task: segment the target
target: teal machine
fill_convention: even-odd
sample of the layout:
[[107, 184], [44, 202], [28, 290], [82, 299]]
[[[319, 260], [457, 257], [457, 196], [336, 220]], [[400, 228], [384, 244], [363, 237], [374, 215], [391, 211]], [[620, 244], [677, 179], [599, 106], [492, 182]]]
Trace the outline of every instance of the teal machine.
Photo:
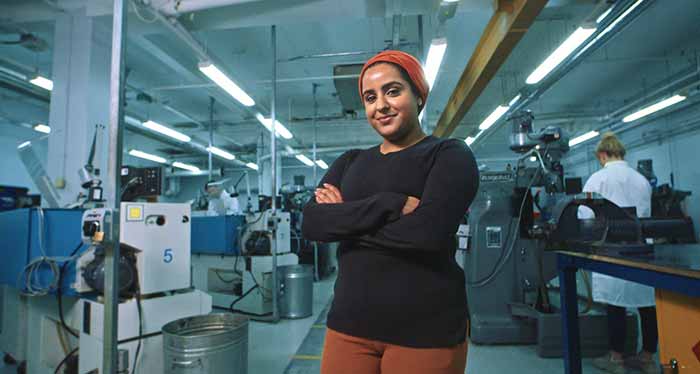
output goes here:
[[[296, 265], [299, 261], [298, 256], [291, 249], [290, 213], [278, 211], [273, 218], [270, 209], [257, 212], [251, 212], [244, 215], [196, 216], [192, 217], [192, 274], [194, 287], [207, 293], [212, 296], [213, 308], [246, 314], [254, 318], [264, 319], [272, 313], [273, 286], [272, 281], [273, 261], [271, 247], [275, 240], [277, 266]], [[270, 226], [274, 224], [275, 230]]]

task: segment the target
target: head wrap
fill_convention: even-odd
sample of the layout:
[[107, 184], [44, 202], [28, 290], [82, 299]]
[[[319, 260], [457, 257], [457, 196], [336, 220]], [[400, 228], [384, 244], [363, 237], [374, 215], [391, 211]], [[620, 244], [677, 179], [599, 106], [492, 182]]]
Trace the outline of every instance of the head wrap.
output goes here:
[[363, 77], [368, 67], [378, 62], [384, 62], [393, 63], [404, 69], [408, 75], [412, 83], [418, 91], [419, 96], [422, 98], [422, 105], [425, 105], [429, 91], [429, 85], [425, 77], [422, 66], [416, 58], [409, 54], [401, 51], [393, 50], [387, 50], [376, 55], [366, 62], [361, 71], [359, 77], [359, 91], [361, 98], [363, 89], [362, 84]]

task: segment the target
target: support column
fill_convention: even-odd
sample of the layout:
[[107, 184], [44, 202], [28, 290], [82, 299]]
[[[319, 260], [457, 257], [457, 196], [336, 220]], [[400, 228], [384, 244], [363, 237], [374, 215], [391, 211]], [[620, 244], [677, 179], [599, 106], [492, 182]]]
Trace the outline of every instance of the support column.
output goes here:
[[[75, 201], [79, 193], [83, 191], [77, 171], [86, 164], [94, 132], [97, 125], [98, 131], [97, 148], [92, 166], [100, 170], [100, 179], [105, 180], [107, 171], [107, 154], [108, 134], [105, 127], [109, 122], [109, 76], [110, 60], [109, 39], [112, 32], [103, 28], [98, 28], [92, 17], [85, 16], [85, 9], [74, 12], [60, 13], [56, 18], [54, 37], [52, 78], [54, 85], [51, 97], [49, 120], [52, 132], [49, 138], [47, 170], [50, 178], [58, 188], [60, 202], [62, 206]], [[109, 196], [111, 192], [105, 189], [105, 196]]]
[[[271, 166], [271, 159], [269, 153], [262, 163], [261, 167], [262, 173], [262, 189], [258, 192], [264, 195], [272, 196], [271, 185], [272, 187]], [[277, 154], [277, 163], [276, 184], [279, 190], [282, 185], [282, 157], [279, 151]]]

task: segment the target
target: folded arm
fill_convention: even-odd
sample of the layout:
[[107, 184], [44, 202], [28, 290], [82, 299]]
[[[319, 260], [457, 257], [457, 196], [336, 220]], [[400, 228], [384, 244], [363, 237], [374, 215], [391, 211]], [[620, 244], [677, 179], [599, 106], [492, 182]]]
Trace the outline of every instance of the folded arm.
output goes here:
[[477, 165], [470, 149], [461, 142], [454, 141], [444, 143], [428, 176], [420, 202], [415, 211], [383, 226], [375, 231], [361, 236], [359, 242], [380, 248], [406, 250], [440, 250], [451, 243], [457, 230], [460, 221], [463, 217], [476, 194], [479, 183], [479, 178]]
[[[319, 204], [314, 196], [305, 206], [303, 212], [302, 233], [306, 239], [319, 241], [336, 241], [354, 238], [376, 229], [387, 222], [398, 219], [408, 196], [399, 193], [389, 192], [381, 192], [367, 198], [348, 202]], [[319, 185], [321, 189], [326, 183], [340, 188], [344, 171], [355, 155], [351, 151], [340, 157], [331, 167]]]

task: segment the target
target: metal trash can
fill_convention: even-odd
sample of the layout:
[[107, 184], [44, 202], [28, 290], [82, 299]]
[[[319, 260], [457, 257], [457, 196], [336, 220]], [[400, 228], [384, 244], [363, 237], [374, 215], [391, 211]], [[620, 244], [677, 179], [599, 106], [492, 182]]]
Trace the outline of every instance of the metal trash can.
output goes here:
[[222, 373], [233, 374], [247, 374], [248, 364], [248, 318], [241, 316], [225, 313], [205, 315], [184, 318], [170, 322], [163, 327], [164, 367], [164, 374], [218, 374]]
[[279, 295], [279, 308], [281, 317], [293, 319], [308, 317], [312, 315], [313, 298], [313, 273], [312, 266], [304, 265], [288, 265], [278, 267]]

